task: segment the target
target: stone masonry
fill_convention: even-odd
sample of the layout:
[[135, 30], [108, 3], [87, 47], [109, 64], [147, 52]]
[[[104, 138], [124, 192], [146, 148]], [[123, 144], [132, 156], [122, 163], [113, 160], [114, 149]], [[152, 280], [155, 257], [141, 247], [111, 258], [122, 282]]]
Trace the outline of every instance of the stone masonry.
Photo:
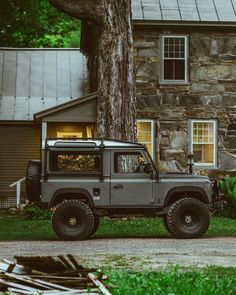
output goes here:
[[[136, 79], [138, 110], [138, 117], [145, 118], [155, 119], [157, 130], [156, 139], [157, 157], [160, 162], [163, 169], [172, 171], [181, 170], [181, 166], [186, 169], [189, 136], [188, 135], [188, 119], [218, 119], [218, 167], [223, 170], [232, 169], [232, 161], [234, 161], [236, 170], [236, 157], [231, 154], [236, 154], [236, 37], [236, 33], [232, 31], [196, 30], [169, 31], [135, 29], [134, 34], [135, 59], [136, 67]], [[159, 61], [160, 34], [189, 34], [189, 84], [185, 85], [160, 85], [159, 80], [159, 75], [160, 59]]]

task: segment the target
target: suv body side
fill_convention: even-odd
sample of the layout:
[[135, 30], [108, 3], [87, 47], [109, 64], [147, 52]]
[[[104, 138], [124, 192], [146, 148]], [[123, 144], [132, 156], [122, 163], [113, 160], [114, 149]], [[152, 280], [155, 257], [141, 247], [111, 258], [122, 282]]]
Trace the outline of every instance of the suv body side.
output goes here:
[[[186, 174], [165, 174], [161, 175], [157, 178], [153, 176], [155, 167], [148, 173], [120, 173], [115, 170], [115, 160], [117, 155], [140, 153], [146, 161], [151, 163], [149, 156], [144, 148], [121, 148], [105, 148], [102, 159], [103, 163], [102, 175], [89, 175], [51, 172], [50, 159], [55, 149], [43, 149], [42, 154], [44, 165], [42, 168], [42, 180], [41, 187], [42, 197], [41, 202], [48, 203], [51, 208], [68, 195], [72, 198], [76, 198], [83, 195], [87, 198], [91, 206], [97, 208], [147, 208], [160, 209], [172, 202], [171, 201], [172, 196], [177, 194], [181, 197], [186, 196], [186, 192], [198, 194], [202, 200], [206, 203], [212, 202], [212, 186], [210, 181], [207, 177], [203, 177]], [[56, 149], [57, 153], [59, 151], [63, 152], [65, 149]], [[80, 148], [80, 151], [89, 151], [88, 149], [84, 150]], [[92, 151], [99, 152], [99, 150], [92, 149]], [[71, 151], [75, 151], [79, 149], [71, 149]]]

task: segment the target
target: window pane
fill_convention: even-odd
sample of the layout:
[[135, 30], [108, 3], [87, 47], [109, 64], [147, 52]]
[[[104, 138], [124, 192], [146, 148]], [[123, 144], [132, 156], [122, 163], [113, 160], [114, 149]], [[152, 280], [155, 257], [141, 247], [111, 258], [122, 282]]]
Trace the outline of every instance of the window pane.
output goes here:
[[145, 144], [151, 156], [153, 156], [152, 153], [153, 149], [151, 148], [153, 147], [152, 136], [153, 131], [152, 128], [152, 124], [151, 120], [150, 122], [137, 121], [137, 142]]
[[214, 145], [212, 144], [194, 144], [193, 147], [194, 162], [197, 163], [205, 163], [209, 164], [214, 163]]
[[82, 174], [91, 173], [98, 173], [100, 170], [100, 155], [98, 154], [92, 154], [72, 152], [66, 153], [63, 152], [59, 153], [55, 152], [50, 154], [50, 171], [55, 172], [63, 172], [84, 173]]
[[185, 79], [185, 61], [183, 60], [171, 60], [165, 59], [164, 62], [164, 79], [167, 80], [179, 80], [184, 81]]
[[191, 138], [192, 145], [192, 149], [194, 157], [194, 162], [196, 163], [209, 164], [214, 164], [215, 162], [215, 146], [214, 142], [215, 142], [214, 126], [214, 122], [206, 122], [202, 121], [200, 122], [193, 122], [192, 125], [192, 140]]
[[137, 122], [137, 138], [138, 142], [151, 142], [151, 122]]
[[174, 80], [174, 60], [166, 60], [165, 58], [164, 63], [164, 80]]
[[185, 38], [181, 37], [177, 38], [168, 37], [164, 37], [164, 57], [167, 58], [184, 58], [185, 56], [184, 48], [185, 44]]
[[174, 60], [175, 66], [175, 72], [174, 79], [177, 80], [185, 80], [185, 61], [183, 60], [176, 60], [175, 62]]
[[114, 163], [114, 172], [117, 173], [138, 173], [143, 172], [143, 169], [146, 162], [143, 157], [140, 153], [128, 154], [123, 154], [117, 153], [115, 154]]

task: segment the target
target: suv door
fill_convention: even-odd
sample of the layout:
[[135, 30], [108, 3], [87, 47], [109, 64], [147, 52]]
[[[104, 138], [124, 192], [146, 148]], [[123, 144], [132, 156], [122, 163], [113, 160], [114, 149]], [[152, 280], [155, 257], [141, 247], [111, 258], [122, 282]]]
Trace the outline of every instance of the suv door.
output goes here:
[[145, 155], [144, 151], [131, 150], [127, 152], [122, 150], [118, 151], [111, 151], [111, 206], [124, 206], [133, 207], [147, 205], [147, 206], [152, 204], [153, 188], [153, 181], [151, 178], [151, 173], [145, 173], [144, 168], [148, 161]]

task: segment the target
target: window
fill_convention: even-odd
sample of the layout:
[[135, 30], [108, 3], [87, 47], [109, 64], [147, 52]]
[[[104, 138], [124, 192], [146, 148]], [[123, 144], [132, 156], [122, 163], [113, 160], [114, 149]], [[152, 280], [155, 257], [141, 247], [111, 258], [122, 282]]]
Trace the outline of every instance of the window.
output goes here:
[[194, 166], [209, 166], [214, 167], [216, 166], [217, 144], [216, 139], [217, 141], [216, 130], [216, 120], [191, 120], [190, 125], [190, 151], [194, 156]]
[[147, 163], [147, 162], [143, 157], [143, 155], [139, 152], [135, 153], [135, 152], [130, 153], [128, 152], [126, 153], [115, 153], [114, 156], [114, 172], [117, 173], [144, 173], [144, 168]]
[[99, 153], [89, 152], [76, 152], [70, 151], [72, 152], [50, 152], [50, 172], [65, 173], [69, 173], [90, 174], [95, 174], [100, 173], [100, 155]]
[[187, 47], [188, 38], [187, 36], [179, 35], [163, 35], [161, 39], [161, 64], [160, 83], [167, 84], [179, 84], [188, 83], [188, 45]]
[[138, 119], [137, 122], [137, 142], [145, 144], [150, 154], [153, 159], [155, 158], [154, 139], [154, 121], [152, 120]]

